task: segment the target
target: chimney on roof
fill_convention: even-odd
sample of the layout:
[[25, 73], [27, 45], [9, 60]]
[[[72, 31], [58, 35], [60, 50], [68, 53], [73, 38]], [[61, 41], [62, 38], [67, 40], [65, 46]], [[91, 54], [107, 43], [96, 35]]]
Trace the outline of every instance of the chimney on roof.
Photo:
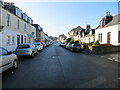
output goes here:
[[90, 24], [87, 24], [86, 27], [86, 32], [89, 32], [91, 29]]
[[110, 11], [106, 12], [106, 16], [110, 16], [110, 12], [108, 12]]
[[11, 6], [14, 6], [14, 3], [12, 1]]

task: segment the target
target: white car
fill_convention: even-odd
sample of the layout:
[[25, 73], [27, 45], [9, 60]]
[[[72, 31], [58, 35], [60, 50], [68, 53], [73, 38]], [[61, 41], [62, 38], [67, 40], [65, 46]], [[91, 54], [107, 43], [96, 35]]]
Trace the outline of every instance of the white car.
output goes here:
[[1, 73], [6, 70], [12, 67], [15, 68], [17, 68], [18, 64], [17, 66], [18, 62], [17, 56], [10, 51], [10, 52], [7, 50], [1, 47], [0, 48], [0, 73]]
[[43, 49], [43, 44], [40, 42], [35, 42], [34, 41], [33, 45], [34, 43], [37, 48], [38, 50], [39, 51]]

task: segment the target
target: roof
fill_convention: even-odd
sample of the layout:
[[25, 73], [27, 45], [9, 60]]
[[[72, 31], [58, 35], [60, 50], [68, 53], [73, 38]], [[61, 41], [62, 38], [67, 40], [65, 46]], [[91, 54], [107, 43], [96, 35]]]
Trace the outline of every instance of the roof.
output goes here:
[[120, 23], [120, 14], [118, 14], [114, 16], [113, 17], [112, 21], [111, 21], [107, 24], [104, 26], [106, 27], [118, 24]]
[[100, 25], [95, 29], [107, 27], [119, 24], [120, 22], [120, 14], [118, 14], [112, 17], [114, 18], [108, 23], [104, 26], [102, 27], [100, 27]]

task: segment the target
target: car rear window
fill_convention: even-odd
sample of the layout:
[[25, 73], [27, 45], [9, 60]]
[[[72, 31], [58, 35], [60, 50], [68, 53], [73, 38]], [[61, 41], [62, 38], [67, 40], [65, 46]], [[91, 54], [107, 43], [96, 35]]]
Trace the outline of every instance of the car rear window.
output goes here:
[[30, 45], [24, 44], [22, 45], [18, 45], [17, 49], [29, 48], [30, 48]]
[[36, 46], [41, 44], [39, 43], [34, 43]]
[[80, 46], [80, 44], [73, 44], [76, 46]]

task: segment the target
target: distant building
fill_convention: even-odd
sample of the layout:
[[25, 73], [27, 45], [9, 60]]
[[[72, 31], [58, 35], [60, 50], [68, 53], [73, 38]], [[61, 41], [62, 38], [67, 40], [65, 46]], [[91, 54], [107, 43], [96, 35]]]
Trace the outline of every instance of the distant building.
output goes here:
[[94, 42], [95, 40], [95, 29], [91, 29], [90, 25], [86, 25], [86, 29], [85, 29], [80, 26], [77, 27], [72, 29], [72, 30], [69, 31], [71, 32], [68, 32], [70, 38], [71, 38], [75, 41], [83, 42], [88, 43]]
[[45, 37], [44, 35], [45, 39], [45, 42], [49, 42], [50, 40], [49, 36], [47, 36], [49, 35], [45, 33]]
[[44, 34], [43, 29], [40, 25], [36, 24], [33, 24], [33, 25], [36, 29], [36, 37], [35, 41], [38, 42], [45, 42], [45, 32]]
[[17, 45], [23, 43], [30, 43], [34, 42], [34, 40], [36, 37], [36, 31], [34, 26], [32, 25], [33, 21], [32, 19], [22, 12], [22, 10], [21, 10], [12, 3], [9, 3], [5, 2], [4, 5], [5, 6], [1, 8], [0, 6], [0, 12], [3, 12], [0, 15], [0, 21], [1, 19], [0, 26], [4, 26], [3, 27], [0, 31], [0, 36], [2, 36], [2, 39], [0, 39], [1, 40], [0, 43], [1, 46], [0, 47], [3, 47], [7, 49], [12, 51], [16, 49]]
[[88, 23], [88, 25], [86, 25], [86, 29], [81, 29], [80, 32], [80, 41], [83, 42], [87, 43], [91, 43], [95, 41], [95, 29], [91, 29], [91, 27]]
[[63, 34], [59, 35], [59, 41], [61, 42], [65, 42], [65, 41], [67, 37]]
[[68, 32], [69, 37], [73, 39], [72, 40], [76, 41], [79, 40], [79, 33], [82, 28], [83, 27], [79, 26], [75, 28], [74, 28]]
[[95, 33], [96, 31], [95, 36], [95, 41], [98, 40], [100, 40], [98, 41], [102, 44], [107, 44], [120, 45], [120, 27], [119, 29], [120, 25], [120, 14], [114, 15], [115, 16], [110, 15], [110, 12], [106, 12], [105, 18], [104, 16], [100, 21], [100, 22], [99, 26], [96, 28]]

